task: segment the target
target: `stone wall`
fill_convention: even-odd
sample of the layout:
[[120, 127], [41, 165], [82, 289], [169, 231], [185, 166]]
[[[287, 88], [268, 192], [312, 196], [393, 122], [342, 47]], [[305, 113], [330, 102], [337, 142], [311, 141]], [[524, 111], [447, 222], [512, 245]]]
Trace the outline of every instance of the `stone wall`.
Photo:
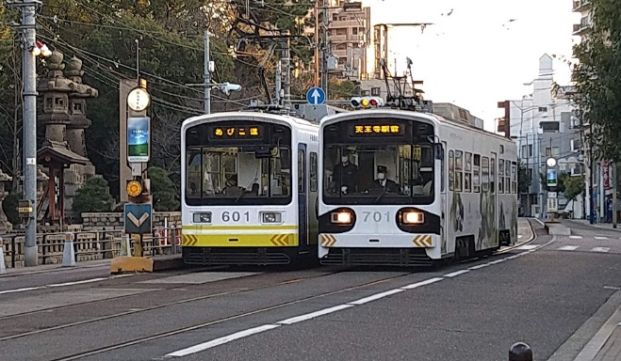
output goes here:
[[[123, 218], [123, 212], [100, 212], [98, 213], [82, 213], [82, 221], [83, 219], [82, 228], [84, 230], [107, 230], [111, 231], [115, 230], [124, 231]], [[165, 219], [168, 219], [169, 228], [174, 226], [181, 227], [181, 212], [154, 212], [154, 218], [153, 227], [164, 227]]]

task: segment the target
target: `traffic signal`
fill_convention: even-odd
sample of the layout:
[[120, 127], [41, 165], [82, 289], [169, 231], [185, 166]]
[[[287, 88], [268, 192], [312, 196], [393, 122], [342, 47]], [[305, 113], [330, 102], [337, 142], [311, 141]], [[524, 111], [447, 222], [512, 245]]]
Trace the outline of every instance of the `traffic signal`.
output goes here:
[[147, 181], [141, 177], [136, 177], [133, 179], [128, 181], [126, 187], [127, 194], [128, 196], [128, 200], [133, 203], [147, 203], [149, 200], [149, 193], [147, 185]]
[[362, 109], [373, 108], [377, 108], [383, 105], [384, 103], [383, 99], [381, 97], [371, 96], [373, 97], [366, 96], [364, 97], [353, 97], [351, 100], [351, 106], [357, 109], [362, 108]]

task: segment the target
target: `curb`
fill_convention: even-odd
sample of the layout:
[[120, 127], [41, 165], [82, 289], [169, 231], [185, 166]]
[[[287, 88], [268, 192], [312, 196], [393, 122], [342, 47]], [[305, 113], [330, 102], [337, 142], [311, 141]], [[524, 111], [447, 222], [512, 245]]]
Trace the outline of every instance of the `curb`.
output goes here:
[[531, 222], [531, 218], [526, 218], [527, 220], [528, 225], [531, 231], [531, 235], [530, 239], [527, 239], [523, 241], [517, 243], [511, 246], [500, 249], [496, 252], [496, 254], [500, 254], [505, 253], [524, 245], [529, 243], [533, 241], [537, 238], [537, 236]]

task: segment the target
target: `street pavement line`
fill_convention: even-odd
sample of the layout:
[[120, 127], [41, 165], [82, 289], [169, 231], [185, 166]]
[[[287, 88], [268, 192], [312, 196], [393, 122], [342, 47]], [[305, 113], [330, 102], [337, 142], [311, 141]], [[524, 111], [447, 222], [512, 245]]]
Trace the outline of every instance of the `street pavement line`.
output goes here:
[[277, 322], [278, 325], [289, 325], [308, 320], [328, 314], [350, 308], [354, 306], [351, 304], [343, 304], [337, 306], [331, 307], [310, 313], [299, 316], [294, 317]]
[[395, 294], [405, 291], [404, 289], [398, 288], [400, 289], [395, 289], [376, 294], [371, 296], [360, 299], [349, 303], [351, 305], [356, 305], [356, 306], [360, 305], [377, 300]]
[[580, 236], [573, 235], [568, 237], [571, 239], [581, 239], [584, 237]]
[[464, 270], [462, 270], [450, 273], [443, 275], [443, 277], [453, 278], [454, 277], [470, 272], [470, 270], [466, 269]]
[[538, 245], [522, 245], [524, 246], [517, 247], [516, 250], [529, 250], [534, 249], [538, 247]]
[[594, 239], [599, 240], [605, 240], [609, 238], [605, 236], [604, 236], [595, 236]]
[[95, 278], [91, 279], [79, 281], [54, 284], [40, 286], [15, 289], [6, 290], [0, 291], [0, 294], [4, 294], [17, 293], [29, 291], [36, 290], [51, 288], [60, 287], [90, 283], [102, 281], [109, 278]]
[[430, 279], [412, 284], [402, 287], [400, 288], [404, 290], [409, 290], [417, 288], [434, 283], [444, 280], [444, 278], [440, 277], [436, 277]]
[[556, 250], [563, 251], [573, 251], [577, 249], [578, 248], [580, 248], [577, 246], [564, 246], [559, 248]]
[[485, 264], [481, 264], [467, 268], [470, 270], [476, 270], [484, 268], [490, 266], [490, 264], [488, 263], [483, 263]]
[[224, 344], [243, 338], [279, 327], [281, 325], [273, 324], [267, 324], [235, 333], [222, 337], [200, 344], [184, 349], [170, 353], [165, 355], [166, 358], [172, 358], [181, 357], [200, 352]]
[[610, 249], [611, 248], [605, 247], [593, 247], [595, 248], [591, 249], [591, 252], [608, 253]]

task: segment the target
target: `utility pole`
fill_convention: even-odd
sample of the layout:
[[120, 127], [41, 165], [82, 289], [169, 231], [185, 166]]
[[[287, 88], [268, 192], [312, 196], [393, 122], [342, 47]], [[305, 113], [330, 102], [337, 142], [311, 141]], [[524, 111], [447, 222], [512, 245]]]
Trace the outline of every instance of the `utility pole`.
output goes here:
[[23, 177], [24, 199], [30, 203], [30, 211], [26, 220], [25, 243], [24, 253], [25, 257], [25, 266], [37, 266], [38, 256], [36, 240], [37, 226], [37, 201], [36, 196], [37, 168], [36, 155], [37, 149], [36, 128], [36, 109], [37, 101], [36, 80], [36, 68], [35, 55], [33, 51], [36, 45], [36, 7], [42, 4], [40, 0], [24, 0], [18, 3], [13, 1], [9, 5], [20, 8], [21, 14], [22, 54], [22, 77], [23, 85], [22, 89], [23, 99], [23, 162], [22, 166], [24, 178]]
[[277, 65], [275, 77], [275, 101], [277, 105], [281, 105], [281, 101], [282, 79], [282, 63], [278, 61]]
[[612, 175], [612, 225], [616, 230], [618, 221], [617, 216], [617, 181], [618, 177], [617, 172], [617, 162], [613, 161], [612, 164], [612, 171], [611, 169]]
[[210, 114], [210, 96], [211, 90], [210, 61], [210, 57], [209, 53], [210, 49], [210, 44], [209, 33], [207, 29], [204, 33], [204, 111], [206, 114]]
[[315, 1], [315, 6], [314, 10], [315, 18], [315, 35], [314, 42], [315, 40], [314, 59], [315, 66], [314, 77], [314, 86], [319, 85], [320, 81], [320, 70], [321, 66], [320, 59], [320, 40], [319, 15], [319, 1]]
[[284, 46], [282, 56], [282, 80], [284, 92], [283, 103], [286, 108], [291, 106], [290, 90], [291, 84], [291, 67], [290, 44], [291, 40], [289, 31], [287, 32], [287, 36], [284, 41]]
[[321, 38], [321, 82], [320, 86], [324, 91], [326, 95], [326, 98], [328, 98], [328, 56], [330, 52], [328, 41], [328, 26], [329, 22], [328, 5], [327, 0], [323, 0], [322, 13]]

